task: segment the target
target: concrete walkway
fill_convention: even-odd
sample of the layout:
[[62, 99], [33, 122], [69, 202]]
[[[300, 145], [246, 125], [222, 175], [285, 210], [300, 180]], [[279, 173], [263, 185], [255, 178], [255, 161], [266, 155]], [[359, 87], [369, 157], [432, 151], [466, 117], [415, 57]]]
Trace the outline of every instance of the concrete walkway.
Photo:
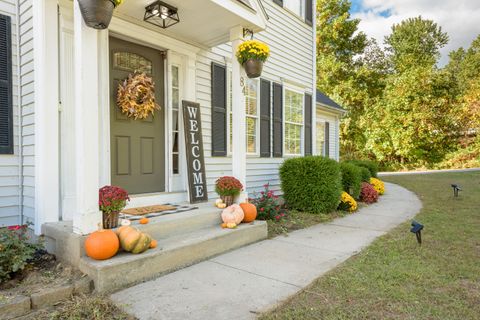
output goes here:
[[404, 175], [425, 174], [446, 173], [456, 173], [473, 172], [480, 171], [480, 168], [471, 168], [467, 169], [448, 169], [432, 170], [410, 171], [385, 172], [379, 172], [378, 174], [380, 177], [385, 176]]
[[358, 212], [330, 223], [317, 225], [310, 228], [290, 233], [288, 237], [281, 236], [271, 240], [266, 240], [219, 256], [148, 282], [143, 283], [116, 293], [111, 296], [114, 301], [126, 311], [143, 320], [156, 319], [254, 319], [257, 314], [274, 306], [300, 290], [322, 275], [364, 248], [374, 240], [399, 224], [414, 217], [421, 208], [421, 202], [412, 192], [393, 184], [386, 184], [387, 193], [376, 204], [363, 208]]

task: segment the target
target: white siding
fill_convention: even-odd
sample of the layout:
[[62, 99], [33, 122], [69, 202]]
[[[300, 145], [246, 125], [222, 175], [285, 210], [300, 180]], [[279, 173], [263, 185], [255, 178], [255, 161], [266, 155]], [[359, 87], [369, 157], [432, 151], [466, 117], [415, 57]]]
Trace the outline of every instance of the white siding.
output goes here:
[[328, 111], [328, 109], [323, 108], [317, 103], [317, 121], [329, 122], [329, 139], [330, 143], [329, 148], [329, 157], [338, 161], [339, 159], [339, 126], [340, 122], [339, 119], [339, 115], [332, 112]]
[[10, 16], [12, 24], [11, 26], [12, 32], [12, 54], [13, 106], [14, 138], [14, 155], [0, 155], [0, 227], [9, 225], [20, 224], [20, 197], [19, 193], [20, 189], [20, 179], [19, 174], [20, 170], [19, 149], [19, 113], [18, 102], [19, 88], [18, 84], [19, 80], [18, 73], [18, 45], [17, 22], [17, 8], [15, 0], [0, 0], [0, 14]]
[[[264, 0], [263, 3], [269, 17], [266, 31], [257, 34], [253, 37], [270, 45], [271, 55], [264, 68], [261, 78], [280, 83], [290, 83], [303, 88], [305, 92], [313, 93], [313, 28], [309, 26], [302, 20], [269, 0]], [[209, 50], [201, 51], [197, 56], [197, 101], [202, 105], [202, 123], [203, 127], [207, 183], [207, 187], [210, 192], [209, 197], [215, 197], [214, 188], [214, 182], [220, 176], [232, 174], [231, 157], [211, 157], [211, 65], [212, 61], [224, 64], [232, 59], [231, 46], [227, 44]], [[273, 190], [280, 190], [280, 182], [277, 170], [284, 159], [280, 158], [247, 157], [247, 184], [250, 195], [261, 190], [264, 184], [269, 182]]]
[[22, 117], [23, 171], [23, 211], [24, 219], [33, 222], [34, 220], [34, 207], [35, 203], [34, 192], [34, 181], [35, 177], [34, 168], [34, 157], [35, 153], [34, 142], [34, 84], [33, 57], [33, 29], [32, 0], [17, 0], [20, 4], [19, 10], [20, 14], [19, 18], [20, 30], [20, 56], [21, 72], [20, 76], [21, 90]]

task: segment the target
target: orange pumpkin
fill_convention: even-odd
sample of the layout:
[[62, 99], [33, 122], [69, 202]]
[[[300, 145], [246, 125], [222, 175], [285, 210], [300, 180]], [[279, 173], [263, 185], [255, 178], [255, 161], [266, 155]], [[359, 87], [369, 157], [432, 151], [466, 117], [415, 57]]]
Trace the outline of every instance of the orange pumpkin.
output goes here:
[[119, 240], [117, 235], [111, 230], [100, 230], [90, 234], [87, 238], [85, 242], [85, 249], [87, 256], [93, 259], [98, 260], [104, 260], [108, 259], [112, 257], [118, 252], [119, 248]]
[[257, 215], [257, 209], [255, 205], [251, 204], [252, 203], [244, 202], [246, 203], [241, 203], [240, 206], [242, 209], [244, 213], [244, 218], [242, 222], [247, 223], [253, 222], [256, 219]]
[[152, 248], [152, 249], [157, 247], [158, 244], [156, 240], [154, 239], [153, 238], [150, 244], [150, 248]]
[[145, 217], [144, 217], [140, 219], [139, 222], [141, 224], [147, 224], [149, 223], [149, 219]]

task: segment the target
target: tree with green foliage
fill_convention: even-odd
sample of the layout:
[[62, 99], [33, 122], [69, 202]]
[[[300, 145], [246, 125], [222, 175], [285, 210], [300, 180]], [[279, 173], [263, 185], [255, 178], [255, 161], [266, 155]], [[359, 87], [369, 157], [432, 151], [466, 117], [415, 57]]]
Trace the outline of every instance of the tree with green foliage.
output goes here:
[[448, 43], [449, 39], [448, 34], [442, 31], [441, 27], [431, 20], [426, 20], [419, 16], [419, 17], [407, 19], [398, 24], [393, 25], [391, 34], [385, 38], [386, 50], [389, 52], [392, 63], [396, 71], [400, 73], [415, 67], [434, 67], [440, 57], [440, 49]]
[[378, 160], [390, 163], [399, 163], [405, 165], [413, 163], [426, 165], [440, 161], [451, 148], [455, 141], [455, 135], [451, 135], [458, 130], [457, 116], [451, 117], [457, 111], [451, 106], [454, 101], [443, 78], [438, 75], [433, 68], [425, 67], [418, 67], [406, 70], [400, 74], [390, 76], [388, 80], [383, 98], [370, 108], [363, 120], [368, 140], [366, 148], [375, 155]]
[[385, 56], [383, 52], [374, 40], [368, 40], [365, 34], [358, 31], [359, 20], [351, 18], [349, 11], [352, 4], [347, 0], [318, 0], [317, 5], [317, 87], [347, 109], [348, 113], [342, 123], [341, 131], [342, 153], [357, 154], [366, 142], [362, 129], [359, 125], [361, 116], [383, 90], [383, 74], [387, 68], [385, 66]]

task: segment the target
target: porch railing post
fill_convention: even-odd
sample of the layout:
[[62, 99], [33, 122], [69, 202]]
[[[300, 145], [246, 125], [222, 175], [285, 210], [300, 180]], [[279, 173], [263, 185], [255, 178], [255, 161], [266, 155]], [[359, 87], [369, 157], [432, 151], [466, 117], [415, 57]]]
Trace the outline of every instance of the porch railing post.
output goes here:
[[238, 26], [230, 30], [230, 39], [232, 43], [232, 173], [244, 186], [244, 191], [240, 196], [238, 201], [242, 202], [245, 200], [248, 194], [246, 180], [246, 121], [245, 98], [243, 91], [245, 85], [245, 76], [242, 67], [238, 61], [235, 54], [238, 47], [244, 40], [243, 31], [243, 27]]
[[100, 102], [99, 95], [99, 49], [100, 33], [105, 31], [100, 31], [87, 27], [83, 20], [77, 0], [74, 0], [74, 36], [75, 86], [75, 130], [76, 152], [76, 206], [73, 219], [73, 229], [76, 234], [87, 234], [96, 230], [101, 222], [101, 214], [98, 208], [99, 170], [99, 134], [100, 130], [99, 125]]

